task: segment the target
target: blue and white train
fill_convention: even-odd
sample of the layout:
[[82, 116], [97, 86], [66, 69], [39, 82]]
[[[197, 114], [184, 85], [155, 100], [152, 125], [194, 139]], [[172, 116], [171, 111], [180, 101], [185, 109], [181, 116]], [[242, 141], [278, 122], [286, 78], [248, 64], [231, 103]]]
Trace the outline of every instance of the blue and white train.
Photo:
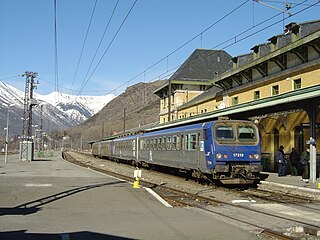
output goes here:
[[255, 124], [249, 121], [237, 120], [218, 120], [209, 122], [175, 127], [106, 140], [97, 141], [92, 144], [92, 155], [99, 157], [104, 157], [112, 159], [132, 162], [138, 166], [148, 167], [155, 166], [159, 166], [171, 168], [189, 172], [196, 178], [205, 178], [219, 181], [224, 184], [250, 184], [259, 181], [259, 174], [262, 170], [259, 131]]

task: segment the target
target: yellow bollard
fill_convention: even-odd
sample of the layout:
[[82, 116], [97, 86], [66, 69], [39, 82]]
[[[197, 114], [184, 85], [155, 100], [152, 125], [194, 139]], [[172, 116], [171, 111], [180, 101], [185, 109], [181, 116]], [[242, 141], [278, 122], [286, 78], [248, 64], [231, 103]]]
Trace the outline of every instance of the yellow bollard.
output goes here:
[[140, 188], [139, 183], [139, 179], [140, 178], [136, 177], [133, 184], [133, 188]]
[[318, 189], [320, 189], [320, 182], [318, 182]]
[[135, 179], [133, 184], [133, 188], [140, 188], [139, 183], [139, 178], [141, 178], [141, 169], [140, 171], [137, 167], [135, 171], [134, 169], [134, 177]]

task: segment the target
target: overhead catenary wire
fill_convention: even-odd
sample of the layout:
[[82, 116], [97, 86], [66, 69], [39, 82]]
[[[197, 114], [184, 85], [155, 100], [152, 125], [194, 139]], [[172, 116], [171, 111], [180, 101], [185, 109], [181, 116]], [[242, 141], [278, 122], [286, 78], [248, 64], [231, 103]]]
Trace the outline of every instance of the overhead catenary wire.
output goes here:
[[[271, 23], [267, 26], [263, 27], [263, 28], [256, 31], [239, 39], [236, 38], [240, 36], [261, 25], [283, 14], [279, 13], [273, 16], [242, 32], [217, 45], [210, 49], [215, 49], [231, 41], [232, 40], [236, 39], [236, 40], [229, 44], [219, 49], [224, 50], [232, 46], [253, 36], [254, 35], [259, 33], [275, 25], [276, 24], [280, 23], [284, 20], [285, 20], [302, 12], [305, 11], [314, 6], [318, 6], [317, 5], [319, 1], [317, 2], [309, 5], [303, 9], [291, 15], [284, 18]], [[177, 68], [178, 68], [183, 64], [180, 64], [176, 66], [157, 76], [150, 80], [148, 81], [150, 82], [155, 81], [159, 79], [171, 76]], [[193, 61], [189, 62], [189, 64], [193, 64], [202, 60], [208, 57], [212, 54], [210, 54], [206, 56]], [[305, 6], [307, 5], [303, 4], [311, 0], [306, 0], [302, 2], [300, 3], [302, 4], [298, 4], [292, 8], [299, 6]], [[115, 89], [118, 89], [126, 84], [126, 83], [117, 88]]]
[[[167, 55], [154, 63], [144, 70], [127, 81], [122, 84], [118, 87], [113, 90], [115, 91], [126, 85], [143, 74], [145, 75], [145, 73], [160, 63], [165, 60], [168, 60], [169, 57], [177, 52], [183, 48], [196, 39], [200, 36], [201, 36], [210, 29], [219, 23], [223, 20], [230, 16], [230, 15], [238, 10], [251, 0], [247, 0], [245, 1], [236, 7], [219, 19], [206, 28], [196, 35], [190, 39], [185, 42], [177, 48], [172, 51]], [[113, 92], [113, 91], [110, 92], [106, 94], [109, 94]]]
[[[55, 92], [58, 93], [59, 89], [59, 72], [58, 65], [59, 67], [58, 58], [58, 44], [57, 27], [57, 0], [54, 0], [54, 60], [55, 70], [54, 68], [55, 76]], [[58, 96], [57, 97], [58, 99]]]
[[110, 42], [108, 46], [105, 50], [103, 54], [94, 68], [92, 72], [88, 78], [84, 82], [79, 91], [79, 95], [83, 89], [91, 78], [98, 67], [106, 54], [110, 48], [124, 24], [128, 18], [133, 9], [136, 4], [138, 0], [135, 0], [127, 14], [117, 30]]
[[112, 13], [104, 30], [103, 35], [102, 35], [99, 43], [97, 47], [95, 52], [88, 69], [81, 85], [79, 92], [79, 94], [82, 87], [85, 82], [90, 71], [94, 61], [97, 55], [98, 51], [99, 50], [104, 38], [106, 33], [108, 29], [115, 12], [119, 3], [119, 0], [117, 0], [117, 1], [113, 9]]
[[92, 11], [91, 15], [87, 29], [85, 37], [80, 54], [76, 68], [73, 78], [71, 86], [71, 91], [69, 92], [72, 92], [73, 87], [79, 67], [82, 57], [83, 53], [86, 43], [88, 36], [92, 21], [95, 11], [97, 3], [97, 0], [95, 0], [95, 1]]

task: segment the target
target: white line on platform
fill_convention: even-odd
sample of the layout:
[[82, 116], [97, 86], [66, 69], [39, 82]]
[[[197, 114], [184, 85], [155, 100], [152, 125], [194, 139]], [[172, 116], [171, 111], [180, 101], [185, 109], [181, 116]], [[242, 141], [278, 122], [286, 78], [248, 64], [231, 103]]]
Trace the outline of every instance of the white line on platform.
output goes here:
[[36, 184], [28, 183], [30, 184], [25, 184], [25, 186], [30, 187], [50, 187], [53, 185], [51, 184]]
[[155, 192], [151, 189], [149, 188], [143, 187], [152, 195], [159, 201], [164, 205], [167, 207], [172, 207], [172, 205], [171, 205], [162, 198]]

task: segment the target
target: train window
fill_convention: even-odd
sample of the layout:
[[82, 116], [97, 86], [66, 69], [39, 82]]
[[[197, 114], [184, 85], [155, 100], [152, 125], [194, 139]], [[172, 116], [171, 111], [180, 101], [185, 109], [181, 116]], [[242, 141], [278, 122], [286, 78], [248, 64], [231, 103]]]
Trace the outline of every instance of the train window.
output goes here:
[[181, 150], [185, 150], [185, 149], [184, 145], [185, 147], [184, 143], [185, 145], [184, 135], [181, 135], [181, 138], [180, 145], [181, 143], [180, 148]]
[[176, 146], [176, 150], [179, 150], [177, 151], [181, 150], [181, 140], [180, 136], [176, 136], [177, 138]]
[[145, 141], [141, 139], [140, 142], [140, 150], [144, 150], [145, 148]]
[[167, 139], [165, 136], [163, 139], [162, 148], [162, 150], [165, 150], [166, 149]]
[[227, 140], [234, 139], [233, 128], [232, 126], [222, 125], [216, 127], [216, 139], [221, 140]]
[[170, 135], [167, 139], [167, 150], [171, 150], [171, 137]]
[[162, 139], [160, 136], [158, 139], [158, 145], [157, 149], [160, 150], [162, 149]]
[[157, 138], [154, 138], [153, 141], [153, 149], [156, 150], [157, 148]]
[[191, 150], [195, 150], [197, 145], [197, 135], [195, 134], [191, 134], [190, 137], [190, 144]]
[[243, 125], [245, 126], [240, 125], [237, 129], [238, 136], [238, 140], [243, 141], [254, 141], [256, 140], [256, 136], [255, 131], [253, 127], [248, 125]]
[[177, 150], [177, 136], [172, 136], [172, 150]]

